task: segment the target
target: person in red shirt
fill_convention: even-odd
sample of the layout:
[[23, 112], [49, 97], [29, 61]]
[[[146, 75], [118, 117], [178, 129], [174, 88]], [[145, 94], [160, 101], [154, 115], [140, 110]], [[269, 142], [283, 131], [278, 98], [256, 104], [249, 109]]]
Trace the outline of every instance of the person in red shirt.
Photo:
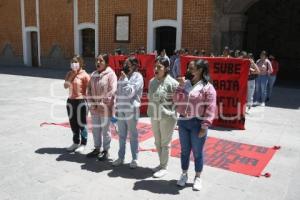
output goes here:
[[277, 74], [279, 70], [279, 63], [276, 59], [274, 55], [271, 55], [270, 54], [269, 59], [271, 62], [273, 69], [273, 71], [268, 78], [267, 94], [267, 98], [266, 101], [269, 101], [271, 96], [273, 87], [276, 80]]

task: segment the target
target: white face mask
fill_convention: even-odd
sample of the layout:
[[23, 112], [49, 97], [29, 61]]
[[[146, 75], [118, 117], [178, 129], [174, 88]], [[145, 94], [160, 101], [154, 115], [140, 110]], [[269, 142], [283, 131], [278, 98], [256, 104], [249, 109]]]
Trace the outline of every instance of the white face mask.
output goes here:
[[71, 69], [77, 71], [75, 70], [79, 70], [80, 66], [80, 64], [78, 63], [71, 63]]

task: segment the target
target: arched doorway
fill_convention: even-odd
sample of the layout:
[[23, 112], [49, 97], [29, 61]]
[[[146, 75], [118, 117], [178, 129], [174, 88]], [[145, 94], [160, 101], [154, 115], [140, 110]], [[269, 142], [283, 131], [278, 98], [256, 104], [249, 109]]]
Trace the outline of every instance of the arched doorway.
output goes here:
[[171, 56], [176, 48], [176, 28], [168, 26], [163, 26], [155, 29], [155, 49], [160, 52], [162, 49], [166, 49], [167, 55], [170, 56]]
[[284, 1], [280, 0], [260, 0], [251, 6], [245, 13], [247, 20], [244, 41], [244, 49], [252, 52], [258, 57], [261, 50], [266, 50], [277, 57], [282, 67], [278, 76], [280, 79], [295, 80], [299, 80], [298, 75], [300, 71], [300, 39], [299, 35], [300, 31], [300, 0], [288, 0]]
[[94, 58], [95, 56], [95, 30], [90, 28], [86, 28], [86, 29], [81, 30], [81, 53], [83, 57], [90, 58]]

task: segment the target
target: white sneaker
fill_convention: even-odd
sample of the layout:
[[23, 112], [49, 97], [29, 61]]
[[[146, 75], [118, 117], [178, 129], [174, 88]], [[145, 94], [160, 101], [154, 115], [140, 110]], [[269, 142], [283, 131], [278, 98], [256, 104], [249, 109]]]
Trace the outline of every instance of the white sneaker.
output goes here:
[[265, 103], [261, 103], [260, 106], [264, 107], [265, 105]]
[[193, 190], [198, 191], [200, 191], [202, 188], [202, 181], [200, 177], [195, 177], [193, 186]]
[[154, 173], [153, 177], [158, 178], [160, 178], [166, 175], [168, 172], [166, 169], [160, 169], [160, 170]]
[[183, 187], [184, 187], [188, 179], [188, 175], [186, 174], [181, 174], [180, 178], [177, 182], [177, 185]]
[[138, 161], [136, 160], [132, 160], [132, 162], [130, 164], [130, 168], [134, 169], [138, 167]]
[[72, 144], [71, 146], [67, 148], [67, 152], [68, 151], [72, 152], [73, 151], [79, 147], [79, 144]]
[[85, 150], [85, 145], [80, 145], [75, 151], [76, 153], [83, 154]]
[[161, 166], [159, 165], [156, 167], [151, 169], [154, 173], [159, 171], [160, 169], [161, 171]]
[[116, 167], [117, 166], [119, 166], [123, 164], [124, 162], [125, 161], [119, 158], [117, 159], [114, 161], [113, 161], [112, 165]]

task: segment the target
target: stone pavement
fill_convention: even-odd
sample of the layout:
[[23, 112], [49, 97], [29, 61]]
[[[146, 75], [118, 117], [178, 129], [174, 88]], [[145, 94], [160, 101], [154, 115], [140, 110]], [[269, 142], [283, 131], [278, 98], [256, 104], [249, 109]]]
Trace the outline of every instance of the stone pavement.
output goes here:
[[[258, 178], [216, 168], [205, 166], [203, 176], [203, 190], [199, 192], [192, 191], [193, 164], [190, 168], [190, 184], [184, 189], [176, 187], [176, 181], [180, 174], [180, 160], [176, 158], [170, 158], [169, 174], [161, 179], [154, 179], [149, 168], [158, 165], [157, 154], [150, 152], [140, 152], [140, 167], [135, 170], [129, 170], [130, 155], [129, 148], [127, 148], [126, 166], [113, 168], [109, 162], [103, 163], [87, 159], [82, 155], [70, 154], [66, 152], [65, 147], [71, 145], [71, 130], [66, 128], [51, 126], [41, 128], [39, 124], [43, 122], [67, 122], [65, 103], [67, 92], [62, 87], [65, 70], [36, 69], [27, 67], [0, 67], [0, 108], [2, 115], [0, 115], [0, 200], [33, 200], [40, 199], [51, 200], [88, 199], [92, 200], [105, 199], [111, 200], [124, 198], [129, 199], [175, 199], [246, 200], [250, 199], [265, 200], [296, 200], [300, 198], [300, 109], [300, 88], [275, 87], [272, 101], [264, 108], [256, 106], [248, 117], [245, 131], [217, 129], [209, 132], [211, 136], [227, 139], [233, 141], [270, 147], [274, 145], [279, 145], [283, 148], [277, 152], [264, 171], [269, 172], [273, 175], [269, 178], [262, 177]], [[113, 139], [111, 151], [112, 158], [117, 156], [118, 143]], [[152, 147], [155, 140], [151, 139], [143, 143], [143, 147]], [[93, 148], [92, 137], [89, 137], [87, 151]], [[148, 117], [140, 120], [149, 122]], [[178, 136], [176, 132], [174, 138]]]

